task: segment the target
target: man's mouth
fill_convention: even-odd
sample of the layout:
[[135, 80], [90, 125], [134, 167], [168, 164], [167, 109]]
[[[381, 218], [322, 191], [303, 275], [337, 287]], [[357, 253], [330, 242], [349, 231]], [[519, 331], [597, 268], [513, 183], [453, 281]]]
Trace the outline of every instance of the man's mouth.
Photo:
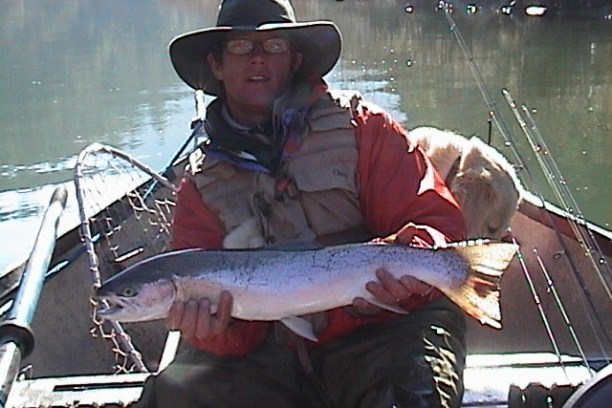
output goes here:
[[252, 76], [247, 79], [249, 83], [250, 82], [265, 82], [269, 80], [267, 77], [263, 76]]

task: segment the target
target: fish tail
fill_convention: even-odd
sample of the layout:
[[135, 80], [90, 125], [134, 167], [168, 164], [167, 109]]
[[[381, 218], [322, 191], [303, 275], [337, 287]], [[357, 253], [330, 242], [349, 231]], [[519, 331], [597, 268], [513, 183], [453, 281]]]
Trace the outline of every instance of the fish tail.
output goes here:
[[502, 276], [518, 249], [518, 245], [509, 243], [486, 241], [474, 241], [456, 245], [454, 249], [468, 262], [468, 270], [467, 277], [461, 285], [445, 293], [448, 297], [470, 315], [478, 320], [495, 328], [501, 329], [501, 315], [499, 299], [500, 287], [500, 280]]

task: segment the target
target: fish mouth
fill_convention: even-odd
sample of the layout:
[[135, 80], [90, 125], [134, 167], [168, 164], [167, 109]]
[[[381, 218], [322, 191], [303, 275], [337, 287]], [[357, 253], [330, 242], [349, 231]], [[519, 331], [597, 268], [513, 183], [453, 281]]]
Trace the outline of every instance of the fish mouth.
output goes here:
[[129, 313], [129, 311], [134, 309], [133, 305], [127, 302], [123, 299], [118, 297], [112, 297], [100, 296], [96, 298], [100, 303], [103, 308], [99, 308], [96, 313], [100, 317], [111, 320], [119, 320], [123, 317]]
[[116, 315], [120, 313], [125, 309], [121, 306], [119, 305], [110, 305], [102, 309], [98, 309], [97, 311], [97, 315], [104, 318], [115, 315]]
[[160, 319], [165, 317], [170, 307], [170, 304], [162, 304], [157, 307], [148, 307], [120, 297], [115, 296], [109, 297], [100, 297], [96, 297], [99, 302], [99, 308], [96, 312], [96, 316], [105, 320], [129, 323]]

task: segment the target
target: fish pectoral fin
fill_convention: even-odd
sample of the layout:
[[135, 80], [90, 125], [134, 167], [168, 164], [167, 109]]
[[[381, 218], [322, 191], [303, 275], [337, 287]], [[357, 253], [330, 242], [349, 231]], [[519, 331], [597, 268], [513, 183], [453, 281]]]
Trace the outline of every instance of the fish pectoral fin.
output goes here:
[[300, 336], [310, 340], [316, 342], [318, 341], [311, 322], [303, 318], [296, 316], [289, 316], [279, 320], [286, 326], [286, 327], [294, 333]]
[[395, 313], [402, 314], [409, 314], [409, 311], [406, 310], [399, 306], [385, 303], [379, 301], [376, 299], [370, 298], [366, 301], [378, 307]]

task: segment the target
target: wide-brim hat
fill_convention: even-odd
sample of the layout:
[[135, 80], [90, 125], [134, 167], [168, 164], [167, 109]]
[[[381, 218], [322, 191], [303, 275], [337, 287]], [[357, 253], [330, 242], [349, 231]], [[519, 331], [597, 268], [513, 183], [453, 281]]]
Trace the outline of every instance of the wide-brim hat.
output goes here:
[[290, 32], [291, 38], [298, 41], [300, 51], [303, 55], [302, 63], [297, 73], [306, 76], [314, 75], [323, 76], [331, 70], [338, 60], [341, 49], [341, 35], [336, 25], [329, 21], [297, 22], [293, 8], [288, 0], [221, 0], [216, 26], [185, 33], [172, 40], [169, 47], [171, 61], [180, 78], [193, 88], [202, 90], [207, 94], [218, 95], [220, 91], [219, 83], [213, 74], [207, 62], [206, 58], [209, 53], [218, 50], [224, 35], [230, 32], [241, 31], [247, 32], [281, 30]]

